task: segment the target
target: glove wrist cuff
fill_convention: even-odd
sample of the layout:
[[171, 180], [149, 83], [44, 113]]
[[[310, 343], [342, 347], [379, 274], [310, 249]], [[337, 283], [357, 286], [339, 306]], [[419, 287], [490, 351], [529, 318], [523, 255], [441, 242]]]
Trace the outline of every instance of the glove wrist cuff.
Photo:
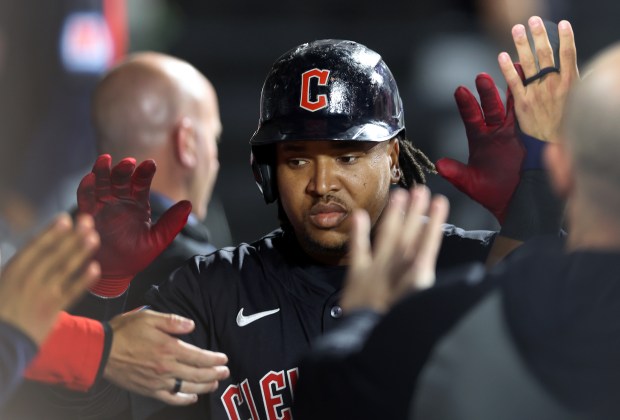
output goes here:
[[128, 288], [130, 283], [134, 276], [129, 276], [125, 277], [103, 277], [94, 285], [90, 288], [90, 292], [95, 295], [102, 298], [116, 298], [122, 295]]
[[536, 169], [543, 169], [543, 153], [547, 144], [548, 143], [537, 138], [531, 136], [522, 132], [519, 132], [519, 137], [526, 150], [526, 154], [522, 164], [521, 171], [523, 172]]

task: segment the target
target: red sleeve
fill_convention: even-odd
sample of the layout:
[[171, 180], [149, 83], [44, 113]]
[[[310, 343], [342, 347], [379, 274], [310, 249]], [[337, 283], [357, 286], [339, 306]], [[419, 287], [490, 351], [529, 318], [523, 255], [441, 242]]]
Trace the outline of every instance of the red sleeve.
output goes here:
[[103, 0], [103, 12], [111, 34], [114, 49], [113, 62], [109, 63], [111, 65], [116, 64], [124, 57], [127, 52], [128, 46], [128, 30], [127, 7], [125, 0]]
[[65, 312], [61, 312], [52, 331], [42, 345], [37, 356], [28, 367], [24, 376], [29, 379], [47, 383], [60, 384], [72, 390], [86, 391], [93, 385], [99, 369], [104, 347], [104, 329], [102, 323], [92, 319], [70, 315]]

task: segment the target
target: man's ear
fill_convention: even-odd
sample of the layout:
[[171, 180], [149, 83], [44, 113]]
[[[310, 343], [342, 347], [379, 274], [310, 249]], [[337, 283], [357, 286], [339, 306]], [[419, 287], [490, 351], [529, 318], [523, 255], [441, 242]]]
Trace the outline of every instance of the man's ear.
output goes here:
[[177, 125], [174, 134], [174, 148], [177, 159], [183, 167], [192, 168], [196, 166], [197, 160], [197, 152], [195, 130], [192, 120], [187, 117], [183, 117]]
[[395, 139], [390, 140], [388, 146], [388, 153], [390, 158], [391, 184], [397, 184], [401, 178], [402, 172], [399, 165], [399, 153], [400, 147], [398, 139], [394, 138]]
[[561, 139], [556, 143], [550, 143], [545, 147], [544, 154], [544, 160], [549, 176], [551, 184], [557, 195], [565, 200], [574, 187], [573, 161], [565, 145], [565, 140]]

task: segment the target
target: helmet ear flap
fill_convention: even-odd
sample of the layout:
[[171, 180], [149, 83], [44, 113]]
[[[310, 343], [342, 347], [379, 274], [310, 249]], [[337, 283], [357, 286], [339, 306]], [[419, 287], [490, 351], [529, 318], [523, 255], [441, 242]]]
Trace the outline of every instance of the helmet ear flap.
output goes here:
[[259, 163], [252, 152], [251, 155], [251, 165], [253, 174], [257, 185], [266, 203], [269, 204], [273, 202], [277, 199], [277, 187], [275, 184], [275, 171], [272, 165], [265, 163]]

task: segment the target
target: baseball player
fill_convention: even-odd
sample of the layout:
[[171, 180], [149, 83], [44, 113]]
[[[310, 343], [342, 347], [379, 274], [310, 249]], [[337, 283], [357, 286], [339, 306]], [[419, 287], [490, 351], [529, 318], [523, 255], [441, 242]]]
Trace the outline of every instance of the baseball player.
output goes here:
[[[411, 143], [405, 132], [402, 104], [394, 78], [379, 54], [353, 41], [321, 40], [298, 46], [280, 57], [271, 68], [262, 89], [259, 127], [252, 137], [252, 168], [266, 203], [277, 202], [281, 227], [257, 241], [191, 259], [147, 298], [154, 309], [178, 314], [194, 320], [197, 329], [182, 338], [202, 348], [225, 353], [229, 359], [230, 377], [219, 384], [218, 390], [199, 400], [198, 404], [174, 412], [155, 401], [131, 395], [131, 409], [134, 418], [166, 418], [183, 415], [187, 418], [238, 419], [289, 419], [298, 374], [297, 360], [310, 346], [312, 340], [341, 321], [340, 291], [348, 262], [347, 246], [353, 210], [366, 209], [374, 227], [389, 203], [390, 188], [409, 188], [425, 182], [425, 173], [435, 171], [431, 161]], [[125, 159], [112, 168], [109, 155], [100, 157], [77, 191], [81, 209], [95, 215], [102, 242], [100, 257], [103, 275], [97, 286], [98, 296], [90, 295], [91, 303], [112, 312], [119, 307], [132, 279], [159, 247], [159, 237], [190, 209], [185, 201], [168, 210], [177, 216], [164, 217], [169, 225], [150, 226], [146, 191], [155, 170], [152, 160], [137, 165], [133, 159]], [[513, 106], [509, 100], [506, 112], [493, 83], [486, 75], [476, 80], [487, 121], [471, 92], [462, 89], [456, 99], [467, 126], [468, 138], [482, 149], [492, 143], [493, 166], [475, 159], [462, 170], [476, 172], [466, 187], [503, 221], [518, 183], [525, 150], [517, 137]], [[467, 261], [484, 261], [501, 240], [494, 232], [466, 232], [448, 224], [443, 230], [444, 241], [439, 257], [440, 269]], [[172, 393], [194, 392], [195, 383], [178, 380], [169, 386]], [[101, 399], [87, 409], [89, 415], [100, 410]], [[502, 154], [499, 144], [516, 153]], [[119, 411], [125, 407], [116, 400], [111, 401]], [[485, 181], [484, 190], [476, 190], [481, 179]]]

